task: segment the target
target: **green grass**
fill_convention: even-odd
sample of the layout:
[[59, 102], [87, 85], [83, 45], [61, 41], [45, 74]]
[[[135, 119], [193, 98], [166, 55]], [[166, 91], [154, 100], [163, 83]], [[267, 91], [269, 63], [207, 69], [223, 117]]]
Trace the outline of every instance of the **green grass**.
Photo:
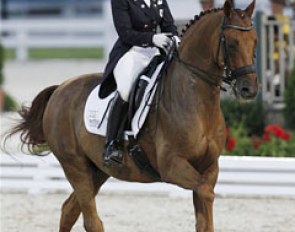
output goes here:
[[15, 50], [13, 49], [5, 49], [5, 59], [14, 59], [15, 57]]
[[[46, 48], [42, 49], [29, 49], [29, 59], [35, 60], [42, 59], [102, 59], [103, 57], [103, 48]], [[15, 50], [13, 49], [6, 49], [5, 53], [6, 59], [15, 59]]]

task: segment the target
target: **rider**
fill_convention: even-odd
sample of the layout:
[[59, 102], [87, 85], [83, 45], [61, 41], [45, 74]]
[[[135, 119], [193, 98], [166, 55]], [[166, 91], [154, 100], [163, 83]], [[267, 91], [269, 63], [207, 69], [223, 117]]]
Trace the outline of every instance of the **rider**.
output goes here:
[[173, 36], [179, 42], [177, 30], [171, 13], [166, 0], [111, 0], [113, 19], [115, 27], [119, 37], [114, 46], [109, 56], [109, 61], [104, 72], [101, 89], [99, 94], [101, 98], [106, 96], [117, 87], [117, 93], [112, 106], [108, 120], [105, 149], [103, 157], [105, 164], [118, 164], [122, 163], [123, 157], [123, 130], [127, 117], [129, 93], [133, 83], [142, 70], [149, 64], [153, 57], [159, 54], [159, 48], [167, 51], [171, 45], [171, 37]]

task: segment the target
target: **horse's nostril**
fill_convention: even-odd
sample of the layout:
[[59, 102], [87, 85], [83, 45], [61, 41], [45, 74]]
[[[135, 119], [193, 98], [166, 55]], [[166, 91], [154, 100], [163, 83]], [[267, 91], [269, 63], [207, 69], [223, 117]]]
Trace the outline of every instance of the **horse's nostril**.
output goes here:
[[250, 90], [248, 87], [244, 87], [241, 89], [241, 93], [246, 95], [247, 94], [251, 91]]
[[257, 93], [253, 88], [249, 87], [243, 87], [241, 90], [241, 96], [246, 99], [250, 99], [255, 97]]

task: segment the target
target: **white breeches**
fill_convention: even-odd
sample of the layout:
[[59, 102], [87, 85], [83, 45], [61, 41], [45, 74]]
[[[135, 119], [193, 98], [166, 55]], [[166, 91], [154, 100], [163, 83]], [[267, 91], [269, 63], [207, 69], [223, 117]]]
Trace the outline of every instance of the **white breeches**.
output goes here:
[[122, 57], [118, 62], [113, 72], [115, 80], [117, 84], [117, 90], [124, 101], [128, 101], [128, 98], [133, 84], [138, 76], [144, 69], [149, 64], [153, 57], [159, 54], [159, 50], [155, 47], [151, 47], [145, 48], [134, 46], [126, 53]]

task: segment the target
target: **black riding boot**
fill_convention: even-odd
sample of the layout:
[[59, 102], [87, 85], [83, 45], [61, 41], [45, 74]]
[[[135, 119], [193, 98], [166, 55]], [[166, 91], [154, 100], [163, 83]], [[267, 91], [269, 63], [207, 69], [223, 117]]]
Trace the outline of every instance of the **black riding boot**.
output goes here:
[[107, 128], [106, 141], [105, 149], [103, 157], [105, 165], [111, 165], [116, 166], [122, 164], [123, 159], [124, 139], [123, 137], [124, 133], [124, 128], [128, 115], [128, 102], [125, 102], [118, 93], [114, 100], [113, 106], [112, 106], [108, 120]]

